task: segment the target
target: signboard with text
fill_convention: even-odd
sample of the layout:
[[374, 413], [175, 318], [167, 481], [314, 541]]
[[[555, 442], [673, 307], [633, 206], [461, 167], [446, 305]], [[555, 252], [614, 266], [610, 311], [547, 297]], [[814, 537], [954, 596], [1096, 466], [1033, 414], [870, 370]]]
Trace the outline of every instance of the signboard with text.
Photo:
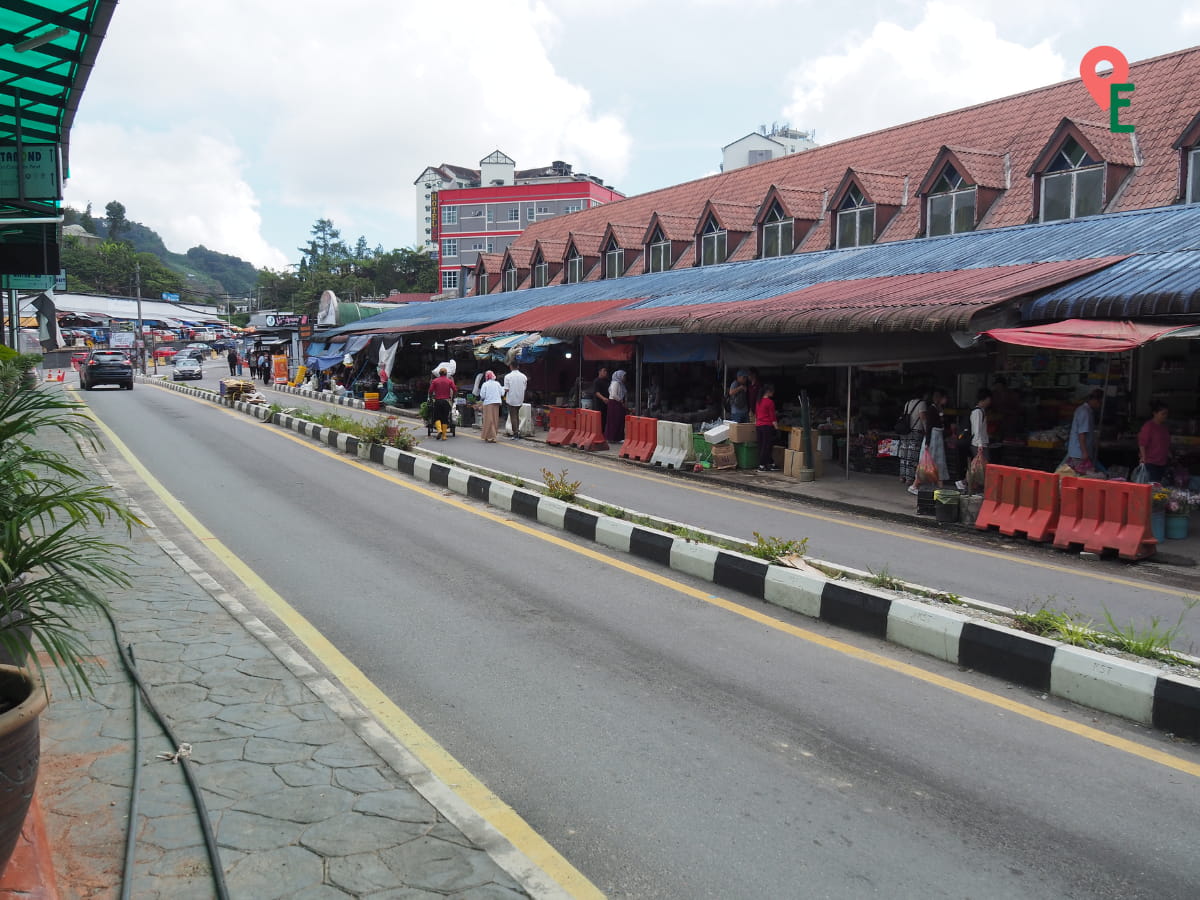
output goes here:
[[296, 314], [268, 314], [265, 318], [266, 326], [271, 328], [280, 327], [295, 327], [308, 324], [308, 316]]
[[57, 277], [53, 275], [0, 275], [1, 286], [5, 289], [16, 290], [44, 290], [56, 288]]
[[134, 332], [112, 332], [109, 339], [109, 343], [112, 348], [132, 348], [134, 345]]
[[57, 144], [25, 144], [20, 155], [14, 144], [0, 144], [0, 198], [11, 199], [22, 197], [19, 185], [24, 184], [24, 200], [61, 200], [61, 185], [59, 175], [59, 153]]

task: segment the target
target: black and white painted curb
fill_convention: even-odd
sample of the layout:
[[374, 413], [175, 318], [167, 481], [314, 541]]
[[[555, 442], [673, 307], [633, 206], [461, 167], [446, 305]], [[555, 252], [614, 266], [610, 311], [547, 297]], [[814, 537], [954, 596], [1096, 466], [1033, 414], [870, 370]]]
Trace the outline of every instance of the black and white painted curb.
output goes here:
[[[285, 414], [276, 414], [274, 422], [350, 454], [542, 524], [822, 621], [891, 642], [948, 662], [1185, 737], [1200, 739], [1200, 682], [1183, 679], [1125, 659], [1067, 645], [935, 606], [894, 596], [866, 585], [833, 580], [634, 524], [419, 455], [365, 442]], [[234, 407], [264, 420], [272, 419], [267, 407], [235, 401]], [[210, 392], [166, 382], [161, 386], [218, 401], [222, 399]]]
[[338, 394], [328, 391], [316, 391], [306, 388], [282, 384], [270, 385], [276, 391], [294, 394], [328, 403], [341, 405], [357, 409], [365, 409], [365, 402], [352, 396], [344, 394]]

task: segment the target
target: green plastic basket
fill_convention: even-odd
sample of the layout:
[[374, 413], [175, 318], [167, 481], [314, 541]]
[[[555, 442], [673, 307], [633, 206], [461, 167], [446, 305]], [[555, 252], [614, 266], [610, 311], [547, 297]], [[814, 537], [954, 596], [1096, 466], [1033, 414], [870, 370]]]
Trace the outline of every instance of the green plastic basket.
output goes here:
[[756, 467], [758, 463], [758, 448], [757, 444], [747, 443], [735, 443], [734, 445], [737, 461], [737, 465], [739, 469], [751, 469]]
[[696, 461], [701, 462], [711, 462], [711, 449], [712, 445], [708, 442], [702, 433], [693, 433], [693, 456]]

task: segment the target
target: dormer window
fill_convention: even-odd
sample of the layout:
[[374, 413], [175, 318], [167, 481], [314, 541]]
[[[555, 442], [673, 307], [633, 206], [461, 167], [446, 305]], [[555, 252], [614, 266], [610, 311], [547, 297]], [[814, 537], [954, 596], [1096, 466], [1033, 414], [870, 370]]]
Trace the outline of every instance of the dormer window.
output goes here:
[[583, 258], [573, 246], [567, 258], [566, 269], [566, 283], [580, 283], [583, 279]]
[[1186, 203], [1200, 203], [1200, 148], [1194, 148], [1186, 152], [1188, 178], [1187, 179]]
[[701, 238], [701, 257], [700, 264], [704, 266], [718, 264], [724, 262], [727, 254], [727, 232], [716, 220], [714, 216], [709, 216], [704, 228]]
[[774, 202], [762, 226], [762, 258], [778, 257], [790, 254], [794, 247], [794, 219], [786, 216], [779, 203]]
[[874, 240], [875, 224], [875, 205], [867, 200], [856, 184], [851, 183], [839, 208], [837, 216], [837, 248], [864, 246], [872, 244]]
[[669, 270], [671, 265], [671, 242], [665, 238], [661, 228], [656, 228], [648, 248], [649, 254], [649, 272], [660, 272]]
[[533, 287], [544, 287], [548, 282], [548, 265], [545, 260], [539, 257], [533, 267], [532, 276]]
[[604, 279], [620, 278], [624, 270], [624, 251], [614, 238], [609, 240], [604, 253]]
[[974, 230], [977, 192], [975, 186], [965, 184], [963, 176], [948, 164], [931, 189], [927, 199], [927, 234], [931, 236], [961, 233]]
[[1092, 158], [1074, 138], [1067, 137], [1042, 176], [1040, 220], [1044, 222], [1071, 219], [1098, 214], [1104, 209], [1105, 164]]
[[503, 271], [503, 285], [502, 290], [508, 292], [517, 290], [518, 284], [518, 271], [515, 265], [510, 261]]

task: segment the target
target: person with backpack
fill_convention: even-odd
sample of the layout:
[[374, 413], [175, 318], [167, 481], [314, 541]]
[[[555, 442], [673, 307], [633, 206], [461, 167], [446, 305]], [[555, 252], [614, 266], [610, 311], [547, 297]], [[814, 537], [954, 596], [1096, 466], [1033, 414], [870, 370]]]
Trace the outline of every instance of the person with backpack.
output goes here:
[[[921, 481], [941, 486], [948, 483], [950, 477], [946, 457], [944, 431], [945, 421], [943, 410], [949, 400], [946, 390], [934, 389], [921, 417], [921, 429], [925, 436], [918, 459], [918, 471], [908, 489], [914, 495], [918, 494]], [[933, 467], [930, 471], [924, 473], [926, 477], [922, 479], [920, 470], [926, 447], [929, 451], [929, 461], [924, 465]]]
[[955, 483], [959, 490], [966, 491], [982, 487], [984, 480], [984, 472], [987, 463], [989, 439], [987, 427], [987, 411], [992, 402], [992, 392], [986, 388], [982, 388], [978, 391], [976, 404], [971, 410], [965, 427], [959, 436], [959, 447], [961, 457], [966, 464], [964, 478]]
[[902, 483], [909, 484], [913, 483], [920, 451], [925, 438], [923, 417], [928, 405], [926, 398], [927, 392], [923, 390], [906, 403], [894, 429], [900, 437], [899, 453], [900, 477]]

